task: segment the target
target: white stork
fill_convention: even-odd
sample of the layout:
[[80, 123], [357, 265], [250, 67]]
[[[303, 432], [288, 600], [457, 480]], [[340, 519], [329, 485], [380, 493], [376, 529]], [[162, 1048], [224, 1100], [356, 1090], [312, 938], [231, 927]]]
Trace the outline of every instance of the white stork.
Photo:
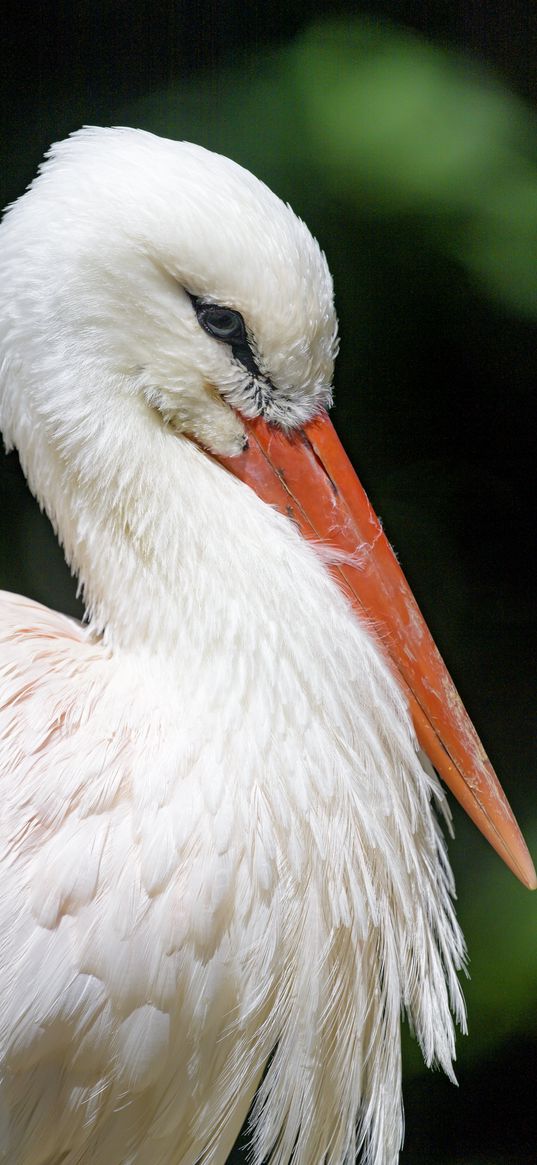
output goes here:
[[225, 157], [130, 129], [86, 129], [54, 147], [30, 189], [8, 212], [0, 232], [0, 422], [8, 448], [17, 448], [30, 487], [49, 516], [82, 589], [87, 613], [83, 626], [22, 597], [3, 593], [0, 603], [1, 888], [0, 893], [0, 1159], [12, 1165], [217, 1165], [224, 1162], [253, 1100], [251, 1141], [253, 1165], [351, 1165], [358, 1151], [369, 1165], [395, 1165], [402, 1139], [400, 1013], [405, 1010], [427, 1060], [452, 1074], [454, 1019], [465, 1025], [458, 975], [465, 948], [452, 906], [453, 882], [434, 809], [448, 813], [439, 783], [418, 752], [409, 709], [421, 744], [514, 871], [530, 886], [536, 876], [515, 823], [381, 531], [326, 419], [337, 339], [331, 280], [325, 258], [304, 224], [258, 180]]

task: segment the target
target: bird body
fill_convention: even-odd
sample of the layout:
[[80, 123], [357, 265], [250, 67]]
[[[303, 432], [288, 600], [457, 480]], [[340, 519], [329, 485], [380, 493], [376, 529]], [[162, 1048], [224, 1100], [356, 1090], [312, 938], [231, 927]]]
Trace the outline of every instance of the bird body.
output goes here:
[[[222, 1140], [231, 1147], [270, 1053], [278, 1047], [264, 1082], [267, 1104], [260, 1108], [260, 1160], [279, 1133], [281, 1161], [288, 1159], [301, 1128], [302, 1160], [341, 1159], [352, 1143], [358, 1096], [379, 1115], [377, 1160], [393, 1158], [399, 1143], [399, 1020], [404, 997], [429, 1059], [437, 1056], [448, 1069], [454, 1048], [443, 962], [460, 1016], [462, 1008], [454, 974], [463, 950], [449, 902], [450, 876], [428, 799], [437, 784], [423, 773], [414, 749], [408, 716], [390, 674], [315, 556], [269, 511], [267, 525], [242, 518], [235, 572], [226, 564], [235, 603], [221, 577], [222, 618], [216, 609], [210, 628], [194, 605], [168, 656], [107, 649], [70, 621], [18, 598], [2, 600], [2, 729], [4, 785], [2, 928], [7, 938], [3, 958], [12, 975], [2, 980], [2, 1041], [9, 1073], [4, 1088], [21, 1155], [9, 1147], [10, 1162], [52, 1162], [69, 1147], [95, 1161], [175, 1162], [222, 1159]], [[247, 594], [250, 577], [238, 564], [250, 538], [250, 550], [264, 565], [257, 601]], [[371, 736], [371, 725], [388, 717], [400, 726], [388, 743]], [[269, 535], [287, 568], [284, 579], [269, 551]], [[297, 639], [297, 625], [323, 630]], [[268, 594], [279, 618], [263, 609]]]
[[[83, 587], [89, 617], [83, 626], [16, 595], [0, 598], [0, 779], [2, 783], [0, 933], [0, 1157], [13, 1165], [190, 1165], [224, 1162], [257, 1091], [251, 1126], [253, 1159], [281, 1165], [349, 1165], [360, 1146], [369, 1165], [395, 1165], [402, 1140], [399, 1014], [405, 1009], [428, 1062], [452, 1072], [454, 1037], [450, 1008], [464, 1027], [464, 1007], [456, 973], [464, 963], [464, 944], [452, 907], [453, 883], [433, 805], [447, 812], [439, 781], [417, 750], [407, 705], [383, 649], [330, 574], [331, 551], [307, 543], [291, 523], [205, 453], [234, 456], [245, 442], [240, 413], [298, 425], [329, 400], [336, 331], [326, 262], [303, 224], [251, 175], [205, 151], [130, 131], [85, 131], [58, 147], [37, 181], [4, 220], [0, 421], [8, 445], [17, 447], [30, 487], [45, 507]], [[201, 328], [191, 305], [200, 299], [242, 312], [259, 377], [247, 372], [243, 338], [230, 350]]]
[[[280, 1160], [288, 1159], [301, 1128], [301, 1160], [342, 1159], [352, 1143], [358, 1097], [379, 1116], [377, 1160], [392, 1159], [399, 1145], [400, 1006], [405, 997], [428, 1058], [450, 1066], [453, 1044], [444, 962], [459, 1018], [463, 1009], [454, 973], [462, 958], [462, 941], [449, 904], [450, 875], [429, 800], [440, 788], [419, 763], [404, 702], [382, 658], [315, 553], [286, 521], [225, 473], [211, 467], [220, 489], [206, 518], [187, 533], [192, 578], [178, 577], [172, 608], [148, 610], [119, 565], [129, 613], [148, 641], [154, 619], [158, 650], [103, 645], [90, 630], [17, 597], [2, 597], [3, 840], [5, 859], [1, 912], [9, 977], [2, 980], [2, 1039], [9, 1075], [4, 1087], [24, 1165], [54, 1160], [68, 1147], [97, 1161], [195, 1162], [205, 1150], [208, 1160], [225, 1160], [271, 1052], [277, 1048], [263, 1085], [268, 1103], [259, 1106], [260, 1160], [280, 1134]], [[208, 473], [205, 455], [186, 441], [176, 476], [165, 473], [166, 497], [157, 500], [168, 534], [183, 543], [181, 482]], [[159, 593], [147, 567], [148, 545], [138, 567], [145, 595]], [[387, 720], [395, 726], [389, 741], [371, 731]], [[28, 1122], [31, 1099], [41, 1097], [43, 1071], [48, 1090]], [[157, 536], [159, 513], [146, 526]]]

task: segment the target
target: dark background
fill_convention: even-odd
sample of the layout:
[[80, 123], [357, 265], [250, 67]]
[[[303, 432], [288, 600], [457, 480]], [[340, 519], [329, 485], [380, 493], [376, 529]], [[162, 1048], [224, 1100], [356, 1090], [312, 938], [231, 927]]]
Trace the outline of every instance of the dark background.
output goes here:
[[[537, 10], [532, 2], [342, 3], [242, 3], [97, 2], [4, 4], [1, 35], [2, 205], [21, 194], [49, 143], [83, 124], [129, 124], [214, 147], [254, 170], [303, 216], [325, 247], [334, 278], [343, 341], [336, 376], [335, 423], [380, 514], [531, 844], [537, 850], [534, 748], [536, 613], [533, 598], [534, 477], [533, 404], [537, 301]], [[469, 1038], [459, 1040], [459, 1090], [424, 1070], [410, 1038], [406, 1052], [406, 1165], [529, 1165], [537, 1160], [537, 933], [535, 900], [514, 881], [455, 806], [456, 841], [450, 846], [459, 892], [459, 912], [470, 948]], [[14, 455], [0, 461], [0, 584], [76, 614], [75, 589], [47, 524], [27, 492]]]

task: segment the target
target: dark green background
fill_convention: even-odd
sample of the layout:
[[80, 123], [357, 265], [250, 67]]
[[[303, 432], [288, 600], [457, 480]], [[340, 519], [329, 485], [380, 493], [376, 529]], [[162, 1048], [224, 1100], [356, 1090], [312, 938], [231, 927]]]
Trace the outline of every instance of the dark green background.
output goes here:
[[[533, 598], [534, 463], [533, 406], [537, 302], [537, 133], [534, 107], [537, 57], [537, 11], [533, 3], [249, 4], [109, 2], [105, 3], [5, 5], [2, 20], [2, 203], [19, 196], [48, 145], [84, 123], [133, 125], [194, 140], [229, 154], [261, 176], [305, 218], [326, 250], [335, 280], [342, 344], [336, 375], [335, 423], [380, 514], [535, 852], [537, 840], [534, 752], [536, 613]], [[467, 986], [470, 1036], [459, 1041], [458, 1089], [423, 1069], [411, 1040], [407, 1040], [405, 1165], [430, 1162], [454, 1165], [529, 1165], [537, 1160], [537, 901], [516, 883], [454, 806], [456, 840], [450, 845], [459, 891], [459, 911], [469, 943], [472, 979]], [[75, 590], [49, 529], [26, 490], [14, 455], [0, 463], [0, 584], [70, 612], [78, 612]]]

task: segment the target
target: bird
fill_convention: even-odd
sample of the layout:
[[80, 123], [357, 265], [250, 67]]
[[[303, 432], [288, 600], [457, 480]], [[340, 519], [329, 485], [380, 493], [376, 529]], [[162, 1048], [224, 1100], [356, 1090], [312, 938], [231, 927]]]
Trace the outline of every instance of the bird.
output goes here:
[[535, 871], [503, 794], [439, 657], [389, 544], [328, 419], [338, 338], [332, 280], [323, 251], [293, 210], [239, 164], [198, 146], [133, 129], [86, 127], [53, 146], [28, 190], [7, 210], [0, 231], [0, 425], [7, 450], [16, 449], [29, 485], [54, 527], [85, 603], [82, 623], [10, 592], [0, 596], [0, 1081], [0, 1161], [25, 1165], [223, 1165], [247, 1116], [251, 1160], [276, 1165], [397, 1165], [403, 1137], [400, 1019], [405, 1012], [428, 1065], [438, 1064], [453, 1080], [454, 1024], [466, 1029], [459, 974], [466, 958], [442, 827], [451, 820], [437, 768], [520, 879], [534, 888]]

